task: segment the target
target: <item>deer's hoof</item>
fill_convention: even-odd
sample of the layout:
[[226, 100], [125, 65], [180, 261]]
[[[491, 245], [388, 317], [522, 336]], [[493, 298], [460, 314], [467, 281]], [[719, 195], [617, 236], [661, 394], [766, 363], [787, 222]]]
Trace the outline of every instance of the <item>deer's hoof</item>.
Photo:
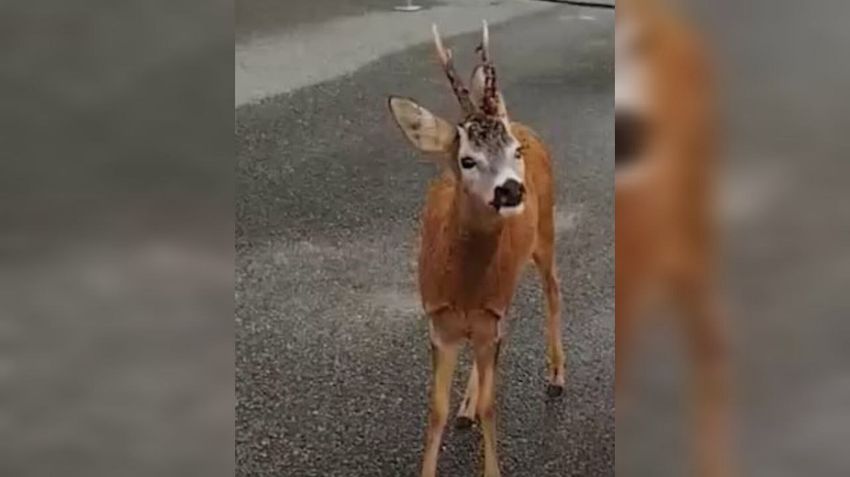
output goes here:
[[458, 416], [455, 421], [455, 427], [458, 429], [467, 429], [473, 426], [474, 420], [468, 417], [464, 416]]
[[546, 392], [547, 396], [552, 397], [558, 397], [564, 394], [564, 386], [557, 384], [553, 384], [549, 383], [546, 388]]

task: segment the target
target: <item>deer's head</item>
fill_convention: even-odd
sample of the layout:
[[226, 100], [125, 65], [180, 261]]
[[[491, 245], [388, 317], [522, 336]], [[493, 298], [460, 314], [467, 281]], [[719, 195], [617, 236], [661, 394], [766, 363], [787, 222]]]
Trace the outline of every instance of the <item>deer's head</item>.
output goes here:
[[451, 50], [444, 48], [437, 27], [433, 26], [434, 41], [440, 62], [462, 110], [463, 118], [459, 123], [453, 124], [435, 115], [409, 98], [389, 97], [389, 106], [395, 120], [407, 138], [417, 148], [428, 153], [441, 153], [447, 167], [454, 172], [463, 190], [481, 210], [506, 216], [522, 213], [524, 206], [524, 166], [521, 145], [512, 133], [503, 98], [497, 87], [495, 69], [489, 56], [489, 36], [486, 22], [484, 22], [481, 45], [477, 48], [482, 62], [473, 71], [469, 90], [463, 83], [454, 68]]
[[632, 1], [624, 5], [623, 13], [618, 15], [616, 21], [615, 54], [615, 162], [617, 168], [636, 162], [645, 152], [649, 127], [651, 100], [649, 96], [648, 77], [651, 72], [651, 49], [653, 42], [649, 31], [636, 13], [645, 4]]

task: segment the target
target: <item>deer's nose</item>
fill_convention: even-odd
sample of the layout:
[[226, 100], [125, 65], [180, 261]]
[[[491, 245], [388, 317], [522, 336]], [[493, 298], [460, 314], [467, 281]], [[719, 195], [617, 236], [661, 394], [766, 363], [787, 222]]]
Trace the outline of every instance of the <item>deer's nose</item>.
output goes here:
[[622, 165], [636, 158], [642, 152], [645, 145], [647, 133], [647, 124], [643, 117], [639, 114], [633, 111], [625, 110], [615, 111], [615, 166]]
[[501, 207], [514, 207], [519, 205], [522, 201], [525, 189], [522, 183], [514, 179], [508, 179], [501, 185], [496, 187], [494, 193], [494, 205], [497, 209]]

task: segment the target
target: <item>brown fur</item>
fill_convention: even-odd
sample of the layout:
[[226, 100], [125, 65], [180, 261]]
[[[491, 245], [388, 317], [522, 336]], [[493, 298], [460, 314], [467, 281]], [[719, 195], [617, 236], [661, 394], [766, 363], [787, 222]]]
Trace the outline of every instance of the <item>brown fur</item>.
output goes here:
[[466, 339], [471, 341], [475, 358], [459, 417], [468, 420], [480, 417], [485, 449], [485, 477], [499, 476], [496, 450], [493, 408], [495, 370], [503, 321], [510, 306], [521, 272], [528, 261], [534, 259], [544, 281], [548, 306], [547, 328], [550, 384], [563, 387], [563, 354], [560, 338], [560, 300], [554, 262], [553, 188], [550, 158], [545, 147], [528, 127], [512, 122], [512, 132], [524, 147], [526, 200], [524, 211], [519, 215], [502, 219], [482, 220], [470, 212], [471, 207], [454, 172], [448, 169], [430, 186], [423, 212], [419, 264], [419, 283], [423, 306], [431, 323], [434, 360], [434, 380], [432, 384], [431, 411], [422, 475], [428, 477], [435, 475], [437, 455], [443, 428], [447, 420], [449, 387], [459, 347]]
[[525, 210], [521, 215], [504, 219], [502, 224], [491, 227], [469, 224], [461, 210], [464, 206], [462, 192], [458, 192], [459, 183], [452, 172], [446, 171], [430, 186], [422, 216], [422, 232], [419, 265], [419, 279], [421, 296], [426, 312], [433, 313], [445, 307], [458, 310], [489, 310], [495, 317], [503, 317], [509, 306], [520, 271], [531, 256], [541, 226], [552, 226], [551, 219], [542, 223], [538, 217], [540, 210], [552, 212], [552, 204], [550, 160], [542, 145], [525, 126], [514, 123], [513, 132], [526, 148], [524, 158], [526, 169], [525, 187], [526, 191]]
[[635, 337], [642, 326], [640, 319], [658, 290], [673, 298], [682, 311], [681, 326], [689, 347], [693, 373], [695, 419], [696, 475], [714, 477], [730, 475], [728, 440], [728, 369], [725, 331], [716, 289], [714, 264], [716, 259], [714, 228], [711, 211], [714, 144], [713, 90], [703, 49], [689, 27], [657, 2], [645, 0], [633, 0], [625, 2], [617, 20], [628, 17], [640, 23], [646, 34], [646, 55], [649, 74], [649, 109], [644, 113], [648, 123], [647, 154], [616, 181], [616, 355], [618, 400], [624, 396], [624, 385]]

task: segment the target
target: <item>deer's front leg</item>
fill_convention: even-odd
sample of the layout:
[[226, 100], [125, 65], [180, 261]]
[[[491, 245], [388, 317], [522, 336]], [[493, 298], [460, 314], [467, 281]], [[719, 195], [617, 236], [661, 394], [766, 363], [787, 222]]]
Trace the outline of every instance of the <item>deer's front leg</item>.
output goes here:
[[459, 344], [446, 344], [442, 342], [432, 332], [432, 378], [430, 394], [430, 406], [421, 477], [434, 477], [436, 472], [439, 450], [443, 432], [448, 417], [450, 390], [452, 378], [457, 359]]
[[688, 339], [693, 366], [694, 430], [696, 453], [696, 475], [703, 477], [727, 477], [735, 474], [731, 460], [731, 433], [730, 368], [727, 324], [719, 302], [706, 283], [687, 288], [683, 293], [686, 310], [689, 314], [685, 320], [685, 331]]
[[489, 323], [482, 323], [473, 334], [472, 338], [474, 357], [478, 375], [478, 388], [477, 413], [481, 421], [484, 451], [484, 477], [500, 477], [498, 460], [495, 419], [495, 374], [501, 342], [497, 319], [491, 319]]
[[533, 256], [534, 261], [540, 274], [546, 300], [546, 344], [548, 377], [547, 394], [552, 397], [559, 396], [563, 393], [565, 384], [564, 355], [561, 334], [561, 301], [559, 285], [555, 270], [553, 243], [541, 237], [541, 241]]

